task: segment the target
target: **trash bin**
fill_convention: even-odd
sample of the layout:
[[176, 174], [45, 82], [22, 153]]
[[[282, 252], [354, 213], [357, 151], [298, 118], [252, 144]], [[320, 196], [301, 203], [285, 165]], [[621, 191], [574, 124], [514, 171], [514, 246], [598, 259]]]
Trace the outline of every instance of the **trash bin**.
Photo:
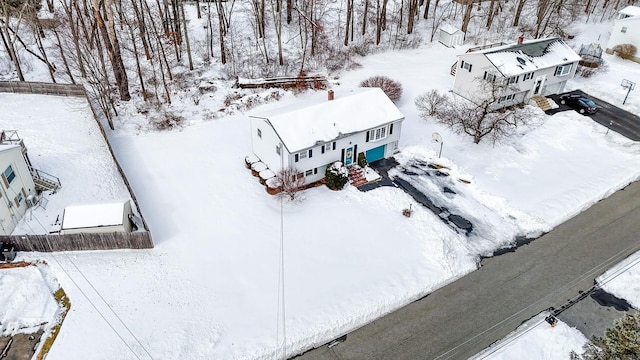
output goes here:
[[14, 260], [16, 256], [15, 247], [11, 244], [0, 242], [0, 262], [10, 262]]

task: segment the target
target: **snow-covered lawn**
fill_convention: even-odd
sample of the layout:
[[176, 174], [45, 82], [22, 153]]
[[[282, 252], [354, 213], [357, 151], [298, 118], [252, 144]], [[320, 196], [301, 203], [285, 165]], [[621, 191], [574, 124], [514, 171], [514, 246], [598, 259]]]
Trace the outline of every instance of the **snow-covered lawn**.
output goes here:
[[59, 288], [56, 282], [49, 274], [46, 265], [42, 264], [32, 266], [5, 268], [0, 269], [0, 316], [0, 336], [4, 336], [19, 333], [32, 333], [43, 327], [49, 328], [56, 323], [60, 308], [52, 294]]
[[[545, 232], [623, 185], [640, 178], [640, 146], [572, 111], [549, 117], [539, 113], [538, 124], [499, 145], [483, 142], [475, 146], [468, 137], [457, 136], [433, 121], [419, 118], [412, 99], [431, 88], [447, 92], [453, 81], [448, 69], [464, 49], [449, 49], [435, 43], [418, 49], [385, 53], [359, 60], [363, 68], [343, 74], [335, 87], [353, 87], [370, 75], [386, 75], [401, 82], [405, 92], [398, 106], [405, 116], [399, 160], [420, 159], [449, 167], [452, 178], [465, 178], [471, 183], [459, 185], [459, 202], [443, 196], [441, 201], [474, 219], [479, 228], [470, 238], [456, 232], [397, 188], [381, 188], [363, 193], [350, 186], [336, 193], [322, 186], [304, 192], [298, 201], [281, 203], [277, 197], [270, 196], [244, 166], [244, 158], [251, 153], [248, 118], [237, 115], [206, 121], [207, 109], [199, 108], [187, 97], [173, 99], [189, 124], [184, 129], [164, 132], [140, 131], [143, 118], [130, 109], [122, 109], [117, 131], [108, 132], [112, 146], [135, 192], [156, 244], [152, 250], [45, 254], [21, 253], [23, 259], [45, 258], [73, 303], [48, 359], [270, 359], [277, 347], [278, 274], [280, 239], [284, 241], [287, 351], [293, 354], [335, 338], [474, 270], [478, 257], [511, 241], [515, 235]], [[51, 197], [51, 204], [67, 202], [74, 192], [92, 200], [98, 190], [118, 198], [128, 195], [113, 183], [114, 169], [104, 175], [106, 185], [94, 180], [94, 157], [88, 154], [96, 145], [82, 137], [36, 139], [33, 133], [52, 124], [13, 125], [28, 142], [30, 154], [53, 152], [47, 160], [49, 172], [70, 177], [63, 180], [64, 190]], [[610, 100], [609, 95], [594, 92], [626, 74], [626, 64], [607, 56], [611, 71], [569, 84]], [[67, 103], [56, 106], [57, 98], [39, 97], [25, 102], [39, 104], [41, 111], [63, 119], [78, 108]], [[87, 153], [55, 153], [59, 141], [85, 141]], [[433, 131], [441, 134], [444, 140], [442, 159], [438, 159], [439, 144], [430, 142]], [[625, 108], [638, 112], [640, 100], [632, 95]], [[402, 210], [412, 203], [414, 211], [410, 218], [402, 216]], [[0, 94], [0, 104], [13, 97], [29, 96]], [[62, 168], [71, 161], [76, 170]], [[56, 219], [42, 215], [41, 222]], [[61, 137], [70, 129], [60, 128]]]
[[606, 272], [597, 279], [597, 283], [607, 292], [627, 301], [634, 309], [640, 309], [640, 277], [640, 252], [637, 252]]
[[526, 360], [545, 360], [568, 359], [571, 352], [582, 353], [582, 347], [587, 341], [586, 337], [578, 330], [569, 326], [561, 321], [558, 321], [553, 327], [544, 320], [548, 313], [542, 313], [523, 324], [515, 331], [503, 339], [469, 360], [509, 360], [513, 359]]
[[15, 232], [17, 234], [47, 233], [51, 230], [50, 226], [68, 205], [130, 199], [130, 195], [118, 171], [86, 99], [82, 98], [40, 95], [0, 93], [0, 113], [2, 117], [0, 124], [0, 130], [17, 130], [20, 137], [26, 145], [32, 165], [37, 169], [59, 178], [62, 186], [54, 196], [47, 196], [48, 203], [27, 212], [26, 218], [30, 220], [21, 222]]

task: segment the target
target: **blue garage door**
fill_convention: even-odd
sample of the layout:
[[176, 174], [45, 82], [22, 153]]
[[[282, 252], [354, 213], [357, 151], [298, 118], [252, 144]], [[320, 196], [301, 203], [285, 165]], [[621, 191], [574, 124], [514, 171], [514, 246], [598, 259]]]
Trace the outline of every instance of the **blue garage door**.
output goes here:
[[384, 145], [377, 147], [368, 151], [366, 151], [366, 159], [368, 163], [384, 158], [385, 149], [385, 145]]

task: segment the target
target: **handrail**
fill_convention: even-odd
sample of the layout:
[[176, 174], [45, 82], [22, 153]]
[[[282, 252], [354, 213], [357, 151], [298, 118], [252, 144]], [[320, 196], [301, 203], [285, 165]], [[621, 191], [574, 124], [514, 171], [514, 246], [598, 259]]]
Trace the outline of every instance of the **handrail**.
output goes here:
[[19, 134], [18, 136], [17, 130], [2, 130], [0, 134], [0, 144], [5, 143], [3, 142], [16, 143], [21, 143], [22, 139], [20, 139]]
[[32, 175], [33, 176], [41, 180], [43, 180], [51, 183], [55, 185], [57, 185], [57, 187], [61, 187], [61, 183], [58, 177], [55, 176], [47, 173], [41, 170], [33, 168], [34, 167], [29, 167], [29, 169]]

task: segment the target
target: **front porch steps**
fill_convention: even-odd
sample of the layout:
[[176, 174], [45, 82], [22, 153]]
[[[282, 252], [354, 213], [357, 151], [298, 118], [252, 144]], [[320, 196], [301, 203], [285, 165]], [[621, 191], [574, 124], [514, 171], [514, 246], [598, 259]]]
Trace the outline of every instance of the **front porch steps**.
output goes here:
[[543, 96], [534, 96], [529, 99], [533, 102], [540, 108], [544, 111], [546, 111], [552, 109], [552, 105], [551, 104], [547, 98]]
[[368, 182], [363, 173], [363, 169], [358, 165], [353, 165], [348, 168], [349, 174], [349, 180], [352, 185], [356, 187], [362, 186]]

